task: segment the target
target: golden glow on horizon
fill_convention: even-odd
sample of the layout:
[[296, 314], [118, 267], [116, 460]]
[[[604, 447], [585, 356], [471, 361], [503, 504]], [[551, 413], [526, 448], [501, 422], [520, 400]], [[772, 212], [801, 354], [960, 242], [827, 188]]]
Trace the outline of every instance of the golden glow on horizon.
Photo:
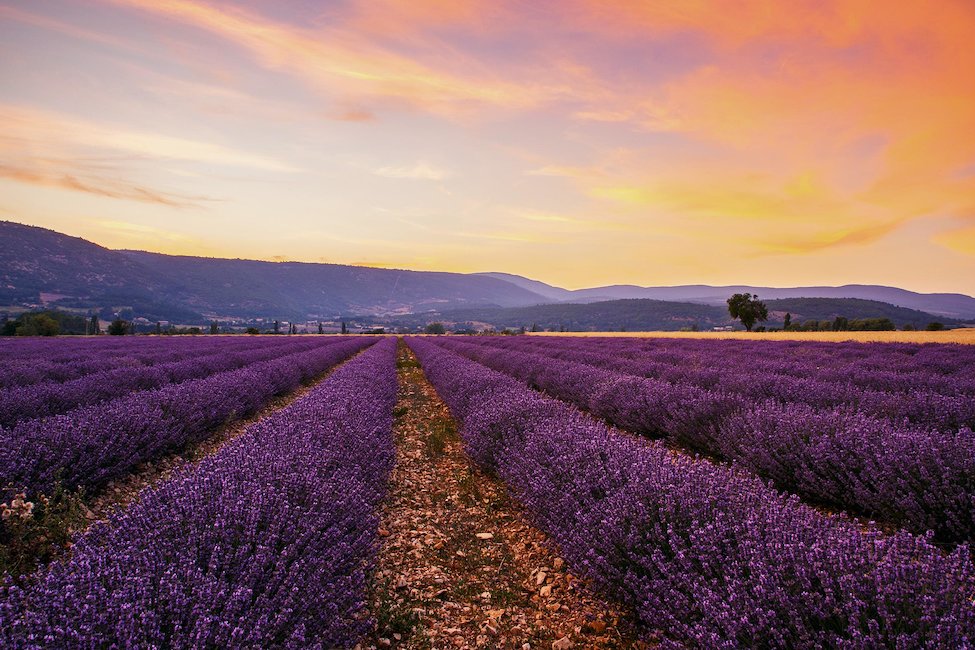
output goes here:
[[616, 2], [577, 0], [536, 5], [482, 0], [340, 0], [312, 10], [307, 3], [241, 3], [224, 0], [96, 0], [84, 7], [62, 0], [42, 4], [0, 0], [0, 216], [87, 237], [103, 245], [190, 254], [348, 263], [384, 259], [383, 266], [452, 271], [506, 271], [573, 288], [609, 283], [786, 285], [879, 283], [926, 291], [975, 292], [975, 94], [970, 90], [975, 74], [975, 5], [961, 0], [883, 5], [863, 0]]

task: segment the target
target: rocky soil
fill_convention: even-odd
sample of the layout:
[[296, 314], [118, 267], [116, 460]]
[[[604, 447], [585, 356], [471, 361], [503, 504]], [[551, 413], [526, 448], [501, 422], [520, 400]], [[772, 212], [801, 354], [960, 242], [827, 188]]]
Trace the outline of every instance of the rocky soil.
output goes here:
[[591, 595], [581, 579], [571, 574], [552, 543], [530, 523], [500, 481], [479, 471], [464, 453], [453, 418], [426, 379], [413, 354], [402, 344], [398, 359], [400, 392], [395, 429], [397, 456], [380, 528], [382, 542], [373, 592], [373, 610], [379, 625], [373, 637], [363, 642], [362, 647], [435, 648], [620, 648], [647, 647], [638, 640], [631, 620], [618, 609]]

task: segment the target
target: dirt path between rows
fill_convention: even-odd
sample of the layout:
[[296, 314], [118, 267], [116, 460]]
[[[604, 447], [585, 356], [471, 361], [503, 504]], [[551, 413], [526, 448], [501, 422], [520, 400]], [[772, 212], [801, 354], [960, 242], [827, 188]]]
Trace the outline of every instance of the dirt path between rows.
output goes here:
[[589, 593], [580, 579], [570, 574], [544, 534], [527, 524], [523, 512], [506, 493], [502, 483], [475, 468], [463, 450], [453, 418], [423, 374], [413, 353], [401, 342], [397, 362], [400, 385], [394, 430], [398, 457], [390, 481], [390, 492], [383, 509], [380, 532], [382, 543], [374, 585], [372, 605], [379, 629], [362, 647], [431, 648], [646, 648], [637, 638], [631, 619]]

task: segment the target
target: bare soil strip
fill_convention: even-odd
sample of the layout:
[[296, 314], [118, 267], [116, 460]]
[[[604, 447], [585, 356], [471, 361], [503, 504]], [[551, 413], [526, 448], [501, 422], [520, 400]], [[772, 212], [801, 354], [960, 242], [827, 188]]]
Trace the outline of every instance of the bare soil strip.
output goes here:
[[398, 359], [400, 385], [394, 430], [398, 457], [381, 520], [381, 547], [375, 579], [372, 606], [379, 628], [362, 646], [413, 648], [618, 648], [647, 647], [637, 639], [632, 620], [610, 605], [591, 595], [582, 581], [569, 573], [546, 536], [526, 523], [524, 514], [506, 493], [502, 482], [479, 471], [464, 453], [453, 418], [423, 374], [414, 355], [401, 343]]

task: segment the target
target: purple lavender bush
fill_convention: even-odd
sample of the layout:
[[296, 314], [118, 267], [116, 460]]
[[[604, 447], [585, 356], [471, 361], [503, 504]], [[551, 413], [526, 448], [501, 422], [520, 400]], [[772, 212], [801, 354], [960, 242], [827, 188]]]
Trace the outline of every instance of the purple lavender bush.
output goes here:
[[164, 363], [154, 363], [138, 366], [124, 366], [93, 373], [60, 383], [46, 382], [0, 390], [0, 426], [10, 426], [22, 420], [63, 413], [75, 408], [119, 398], [134, 392], [182, 382], [227, 371], [261, 361], [315, 348], [322, 345], [320, 340], [290, 342], [286, 345], [262, 345], [243, 350], [227, 349], [226, 341], [218, 341], [212, 347], [200, 349], [192, 357]]
[[953, 433], [861, 414], [847, 407], [816, 408], [803, 403], [751, 399], [742, 395], [635, 376], [542, 355], [495, 347], [491, 344], [438, 340], [441, 345], [565, 400], [621, 428], [652, 437], [666, 438], [670, 444], [715, 458], [729, 460], [806, 499], [836, 507], [922, 534], [931, 529], [939, 542], [954, 543], [975, 540], [975, 436], [968, 428]]
[[28, 494], [49, 493], [59, 483], [70, 489], [81, 487], [96, 488], [129, 472], [140, 463], [156, 458], [167, 451], [205, 438], [217, 427], [231, 420], [247, 416], [255, 412], [276, 396], [292, 391], [305, 381], [348, 358], [375, 341], [365, 336], [317, 345], [309, 349], [205, 378], [136, 393], [98, 405], [76, 409], [66, 414], [25, 421], [10, 429], [0, 429], [0, 487], [11, 486]]
[[903, 532], [890, 536], [841, 516], [827, 516], [735, 469], [675, 454], [662, 445], [623, 435], [568, 405], [538, 394], [514, 379], [452, 353], [425, 339], [408, 339], [428, 377], [462, 425], [461, 436], [478, 461], [497, 472], [529, 512], [535, 523], [552, 537], [570, 566], [615, 600], [631, 605], [643, 625], [666, 632], [665, 646], [720, 647], [962, 648], [975, 644], [975, 569], [966, 545], [946, 554], [925, 537]]
[[23, 589], [8, 586], [0, 590], [0, 645], [6, 648], [154, 647], [159, 648], [318, 648], [351, 647], [371, 625], [366, 607], [367, 576], [376, 558], [378, 519], [376, 511], [393, 465], [392, 412], [396, 399], [395, 340], [385, 339], [347, 363], [306, 396], [249, 428], [245, 434], [195, 467], [180, 472], [156, 488], [144, 490], [138, 502], [80, 536], [67, 561], [54, 565]]

